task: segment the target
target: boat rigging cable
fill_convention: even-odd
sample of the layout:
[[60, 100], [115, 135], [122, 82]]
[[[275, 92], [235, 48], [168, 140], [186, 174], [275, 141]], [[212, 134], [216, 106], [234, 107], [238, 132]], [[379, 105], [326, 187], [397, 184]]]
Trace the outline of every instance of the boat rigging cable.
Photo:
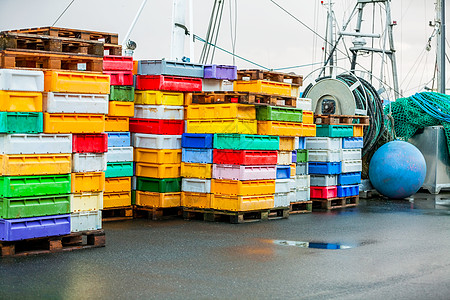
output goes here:
[[69, 8], [72, 5], [75, 0], [72, 0], [64, 10], [55, 21], [52, 25], [52, 27], [55, 26], [55, 25], [64, 14]]

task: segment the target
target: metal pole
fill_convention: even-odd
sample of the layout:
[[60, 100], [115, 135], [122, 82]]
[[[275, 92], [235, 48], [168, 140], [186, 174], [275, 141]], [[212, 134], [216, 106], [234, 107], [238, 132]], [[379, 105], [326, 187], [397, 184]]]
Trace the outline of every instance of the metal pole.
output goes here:
[[394, 26], [392, 22], [391, 15], [390, 0], [385, 1], [386, 15], [386, 21], [388, 25], [388, 33], [391, 53], [390, 55], [392, 70], [393, 79], [394, 91], [395, 98], [399, 98], [400, 97], [397, 68], [395, 52], [393, 33], [393, 26]]
[[445, 53], [446, 37], [445, 30], [445, 0], [440, 0], [441, 2], [441, 12], [440, 16], [441, 20], [440, 33], [440, 37], [441, 57], [440, 68], [441, 72], [439, 81], [440, 80], [441, 82], [439, 92], [443, 94], [447, 93], [446, 92], [446, 80]]
[[195, 58], [194, 35], [194, 24], [193, 19], [194, 21], [193, 12], [193, 0], [189, 0], [189, 21], [190, 37], [189, 41], [190, 41], [189, 45], [190, 53], [190, 61], [194, 63], [195, 62]]
[[186, 25], [185, 27], [186, 9], [186, 0], [173, 0], [172, 28], [172, 33], [171, 56], [171, 60], [181, 61], [184, 55], [184, 46], [186, 31], [185, 32]]
[[128, 40], [131, 33], [134, 28], [134, 27], [137, 22], [138, 18], [139, 18], [142, 11], [146, 4], [147, 0], [143, 0], [139, 9], [131, 25], [122, 42], [122, 45], [125, 46], [125, 44]]

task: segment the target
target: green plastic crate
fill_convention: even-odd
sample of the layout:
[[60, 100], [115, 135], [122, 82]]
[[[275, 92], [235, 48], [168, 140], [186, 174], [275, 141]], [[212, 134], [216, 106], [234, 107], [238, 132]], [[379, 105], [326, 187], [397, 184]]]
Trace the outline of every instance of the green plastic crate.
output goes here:
[[43, 112], [0, 112], [0, 133], [43, 133]]
[[317, 125], [316, 128], [316, 136], [319, 137], [353, 137], [353, 126], [351, 125]]
[[139, 191], [166, 193], [181, 192], [181, 178], [169, 178], [163, 179], [153, 178], [141, 177], [137, 177], [136, 188]]
[[249, 150], [279, 150], [279, 136], [258, 135], [238, 134], [214, 134], [213, 141], [213, 147], [217, 149]]
[[257, 120], [264, 121], [275, 121], [296, 122], [302, 122], [303, 111], [300, 109], [269, 106], [256, 106], [256, 116]]
[[298, 150], [297, 151], [297, 163], [303, 163], [308, 162], [308, 150], [304, 149], [300, 149]]
[[132, 177], [133, 175], [133, 162], [108, 162], [107, 164], [107, 168], [105, 172], [105, 176], [106, 178], [117, 177]]
[[0, 197], [25, 197], [38, 196], [62, 194], [66, 194], [71, 192], [71, 174], [64, 174], [62, 175], [53, 175], [31, 176], [10, 176], [0, 177]]
[[51, 215], [66, 214], [70, 213], [70, 194], [65, 194], [63, 195], [54, 195], [30, 197], [6, 198], [0, 198], [0, 218], [9, 219], [13, 219], [31, 217]]
[[131, 192], [131, 205], [136, 205], [136, 192], [137, 191], [133, 190]]
[[134, 87], [130, 86], [112, 86], [110, 87], [110, 91], [109, 100], [112, 101], [133, 102], [134, 102], [134, 98], [135, 92]]

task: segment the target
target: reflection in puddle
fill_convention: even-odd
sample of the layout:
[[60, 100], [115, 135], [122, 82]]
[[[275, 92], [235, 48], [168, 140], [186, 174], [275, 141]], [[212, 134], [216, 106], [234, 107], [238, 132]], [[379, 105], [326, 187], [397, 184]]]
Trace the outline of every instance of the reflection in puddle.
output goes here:
[[333, 250], [354, 248], [356, 246], [352, 245], [348, 245], [333, 243], [310, 242], [295, 241], [279, 240], [274, 240], [273, 243], [278, 245], [287, 246], [293, 246], [303, 248], [327, 249]]

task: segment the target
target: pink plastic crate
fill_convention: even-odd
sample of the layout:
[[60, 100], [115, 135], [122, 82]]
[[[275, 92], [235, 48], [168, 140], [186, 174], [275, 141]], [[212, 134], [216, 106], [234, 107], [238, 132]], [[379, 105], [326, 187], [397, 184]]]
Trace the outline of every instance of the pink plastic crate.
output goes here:
[[257, 180], [272, 179], [276, 179], [276, 165], [252, 166], [237, 165], [213, 164], [212, 178], [218, 179], [237, 180]]
[[324, 187], [312, 186], [310, 188], [310, 194], [311, 198], [320, 199], [327, 199], [336, 198], [337, 196], [337, 186], [328, 186]]
[[109, 55], [105, 55], [103, 58], [103, 70], [106, 71], [128, 71], [132, 72], [133, 70], [133, 58], [130, 56], [121, 56]]
[[110, 75], [110, 85], [114, 85], [131, 86], [133, 85], [133, 76], [132, 71], [105, 71], [102, 73], [109, 75]]

